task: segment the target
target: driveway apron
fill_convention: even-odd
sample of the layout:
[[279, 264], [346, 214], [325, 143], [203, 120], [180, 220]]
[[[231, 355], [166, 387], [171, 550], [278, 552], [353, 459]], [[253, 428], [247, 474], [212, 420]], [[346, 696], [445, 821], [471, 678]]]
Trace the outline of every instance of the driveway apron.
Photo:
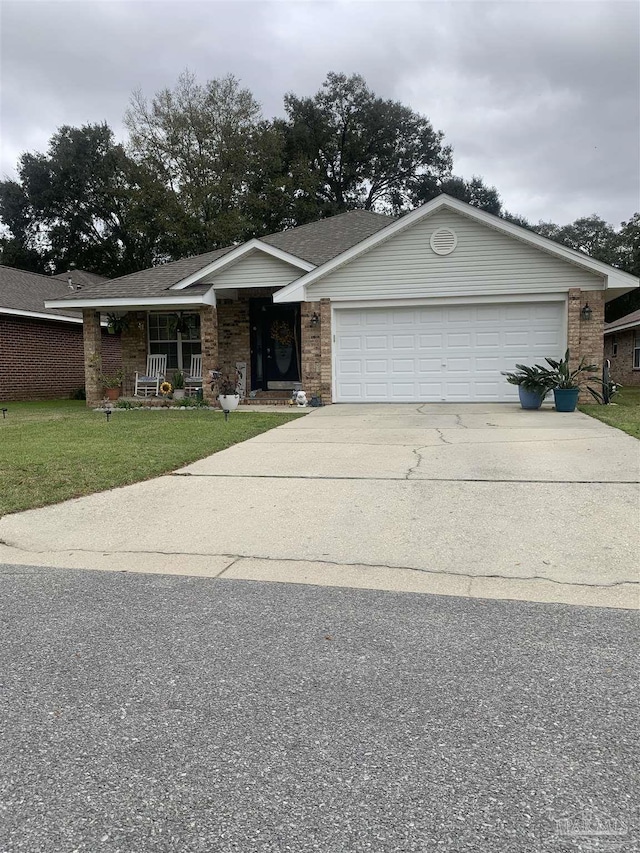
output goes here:
[[36, 565], [201, 575], [483, 597], [557, 602], [627, 608], [637, 606], [640, 544], [640, 442], [581, 413], [561, 414], [547, 408], [529, 413], [509, 404], [375, 404], [329, 406], [158, 479], [6, 517], [0, 521], [0, 561]]

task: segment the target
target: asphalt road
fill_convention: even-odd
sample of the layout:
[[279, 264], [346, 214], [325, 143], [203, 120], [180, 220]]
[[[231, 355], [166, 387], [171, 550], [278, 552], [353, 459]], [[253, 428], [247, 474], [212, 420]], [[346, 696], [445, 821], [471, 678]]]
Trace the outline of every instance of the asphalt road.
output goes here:
[[[0, 852], [5, 853], [117, 853], [322, 851], [328, 853], [431, 851], [576, 851], [592, 840], [623, 843], [617, 850], [636, 850], [634, 753], [637, 745], [637, 621], [631, 611], [199, 578], [0, 566]], [[564, 819], [586, 821], [593, 835], [578, 836]], [[602, 817], [613, 819], [617, 837], [602, 835]]]

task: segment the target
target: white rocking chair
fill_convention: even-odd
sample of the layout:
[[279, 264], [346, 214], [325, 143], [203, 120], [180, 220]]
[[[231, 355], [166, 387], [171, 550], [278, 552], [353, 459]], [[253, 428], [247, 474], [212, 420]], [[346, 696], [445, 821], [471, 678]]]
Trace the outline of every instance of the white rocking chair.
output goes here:
[[[145, 375], [140, 375], [137, 371], [135, 374], [135, 385], [134, 396], [148, 396], [150, 392], [158, 397], [160, 384], [165, 379], [167, 359], [165, 354], [148, 355]], [[144, 392], [143, 394], [138, 392]]]
[[202, 357], [201, 353], [196, 355], [192, 355], [190, 368], [185, 380], [185, 390], [188, 394], [195, 390], [196, 391], [202, 388], [203, 381], [202, 372]]

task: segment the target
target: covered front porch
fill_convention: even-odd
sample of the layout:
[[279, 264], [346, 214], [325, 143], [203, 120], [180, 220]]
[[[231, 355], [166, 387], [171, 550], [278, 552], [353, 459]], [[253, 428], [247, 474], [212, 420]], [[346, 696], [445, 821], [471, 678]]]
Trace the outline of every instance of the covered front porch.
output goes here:
[[194, 355], [202, 358], [202, 393], [205, 400], [213, 403], [216, 390], [211, 388], [211, 372], [218, 370], [232, 374], [237, 367], [242, 373], [240, 392], [245, 397], [282, 396], [296, 387], [303, 387], [307, 394], [321, 396], [325, 402], [330, 402], [331, 379], [322, 375], [323, 330], [325, 351], [330, 352], [330, 306], [310, 302], [274, 304], [272, 297], [277, 288], [254, 288], [213, 292], [181, 296], [179, 301], [170, 299], [135, 305], [104, 305], [83, 309], [85, 360], [85, 383], [88, 406], [97, 406], [104, 398], [100, 322], [107, 314], [120, 328], [122, 347], [122, 397], [133, 397], [136, 372], [142, 375], [146, 372], [148, 355], [165, 355], [167, 364], [166, 380], [173, 383], [176, 373], [190, 374]]

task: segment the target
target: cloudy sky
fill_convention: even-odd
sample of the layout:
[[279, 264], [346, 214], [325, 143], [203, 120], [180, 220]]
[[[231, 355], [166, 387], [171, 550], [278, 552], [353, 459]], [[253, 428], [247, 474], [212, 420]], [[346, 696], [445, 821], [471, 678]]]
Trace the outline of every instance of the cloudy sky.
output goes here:
[[34, 1], [2, 0], [0, 5], [1, 121], [0, 174], [14, 176], [17, 157], [24, 150], [43, 150], [57, 126], [106, 120], [122, 138], [122, 117], [132, 91], [139, 87], [148, 94], [173, 83], [186, 66], [203, 80], [233, 72], [259, 99], [267, 116], [282, 114], [282, 93], [314, 94], [329, 70], [361, 73], [377, 94], [402, 101], [428, 117], [454, 147], [455, 172], [467, 178], [476, 173], [498, 188], [508, 209], [536, 221], [542, 219], [564, 223], [595, 211], [616, 225], [640, 208], [640, 82], [639, 59], [640, 4], [615, 0], [554, 2], [507, 0], [500, 2], [406, 2], [402, 0], [309, 2], [191, 2], [187, 0]]

